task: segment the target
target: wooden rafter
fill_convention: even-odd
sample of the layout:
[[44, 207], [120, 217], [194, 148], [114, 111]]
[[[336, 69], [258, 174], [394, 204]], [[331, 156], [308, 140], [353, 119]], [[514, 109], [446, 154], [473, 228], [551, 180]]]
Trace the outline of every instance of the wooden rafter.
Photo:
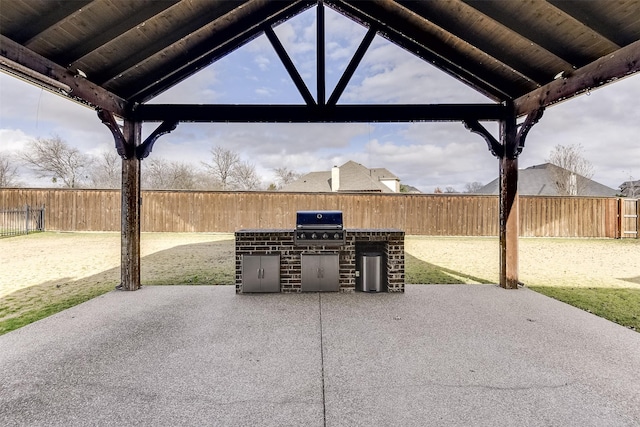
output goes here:
[[571, 98], [640, 71], [640, 41], [636, 41], [612, 54], [601, 58], [573, 72], [569, 76], [565, 75], [515, 100], [514, 104], [517, 116], [523, 116], [537, 110]]
[[65, 96], [79, 102], [88, 104], [93, 107], [110, 111], [119, 116], [124, 117], [127, 111], [127, 102], [123, 99], [73, 72], [41, 56], [4, 36], [0, 34], [0, 44], [2, 48], [2, 57], [0, 57], [0, 67], [10, 73], [20, 76], [20, 71], [14, 69], [6, 62], [1, 59], [5, 58], [34, 72], [28, 80], [45, 87], [49, 86], [46, 81], [38, 82], [38, 74], [47, 79], [52, 79], [71, 88], [70, 93], [64, 93]]

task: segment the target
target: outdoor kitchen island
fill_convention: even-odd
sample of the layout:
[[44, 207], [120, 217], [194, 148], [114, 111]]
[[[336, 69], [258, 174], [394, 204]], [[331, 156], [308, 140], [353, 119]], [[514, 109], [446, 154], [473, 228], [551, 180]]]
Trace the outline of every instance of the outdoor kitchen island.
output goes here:
[[[244, 229], [235, 232], [236, 293], [271, 292], [286, 292], [290, 293], [323, 291], [332, 292], [352, 292], [357, 290], [389, 292], [404, 292], [405, 269], [404, 264], [404, 232], [396, 229], [340, 229], [340, 236], [333, 241], [304, 241], [296, 234], [300, 230], [286, 229]], [[374, 261], [373, 266], [378, 266], [380, 284], [377, 288], [368, 289], [365, 274], [377, 274], [375, 269], [367, 269], [368, 260]], [[333, 236], [339, 233], [328, 233]]]

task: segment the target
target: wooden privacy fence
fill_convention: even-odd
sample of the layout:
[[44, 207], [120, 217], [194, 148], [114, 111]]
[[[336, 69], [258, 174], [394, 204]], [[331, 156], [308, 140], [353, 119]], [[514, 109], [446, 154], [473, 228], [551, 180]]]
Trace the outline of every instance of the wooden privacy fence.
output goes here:
[[[498, 236], [498, 196], [459, 194], [398, 194], [241, 192], [151, 191], [142, 191], [141, 230], [149, 232], [230, 232], [245, 228], [294, 228], [296, 210], [343, 210], [346, 228], [399, 228], [409, 234], [443, 236]], [[611, 198], [521, 196], [520, 201], [520, 235], [527, 237], [598, 237], [602, 238], [637, 237], [637, 233], [623, 233], [620, 229], [633, 221], [622, 221], [622, 208], [635, 212], [636, 232], [638, 200]], [[120, 231], [120, 190], [26, 189], [1, 189], [0, 194], [0, 207], [32, 205], [46, 205], [46, 222], [48, 230], [71, 231]]]
[[624, 238], [639, 238], [640, 224], [640, 200], [636, 199], [621, 199], [620, 213], [621, 237]]

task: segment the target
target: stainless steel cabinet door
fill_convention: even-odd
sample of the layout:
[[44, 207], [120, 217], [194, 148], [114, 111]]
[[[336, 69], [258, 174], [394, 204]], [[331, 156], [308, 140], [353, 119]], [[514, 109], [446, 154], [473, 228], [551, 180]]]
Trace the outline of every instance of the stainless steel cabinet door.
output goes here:
[[335, 292], [339, 290], [339, 256], [336, 254], [303, 254], [301, 257], [301, 290], [304, 292]]
[[280, 255], [265, 255], [261, 257], [262, 278], [261, 279], [261, 292], [280, 292]]
[[243, 255], [242, 260], [242, 292], [280, 292], [280, 255]]

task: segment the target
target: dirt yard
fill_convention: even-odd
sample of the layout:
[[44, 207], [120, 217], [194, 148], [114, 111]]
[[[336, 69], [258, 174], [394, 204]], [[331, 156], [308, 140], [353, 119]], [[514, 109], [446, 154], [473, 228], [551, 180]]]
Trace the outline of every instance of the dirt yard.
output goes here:
[[[520, 238], [519, 277], [521, 282], [531, 286], [609, 287], [640, 288], [640, 240], [586, 239]], [[407, 236], [405, 243], [405, 252], [421, 261], [434, 265], [453, 277], [461, 279], [463, 283], [497, 283], [499, 275], [499, 243], [497, 238], [474, 238]]]
[[[117, 233], [47, 233], [0, 239], [0, 321], [22, 315], [45, 305], [84, 296], [84, 300], [112, 289], [119, 283], [120, 237]], [[520, 280], [529, 286], [612, 287], [640, 289], [640, 240], [555, 239], [520, 239]], [[166, 285], [179, 284], [230, 285], [234, 283], [234, 239], [232, 234], [214, 233], [143, 233], [141, 240], [142, 262], [141, 279], [143, 285]], [[494, 238], [463, 238], [406, 236], [407, 283], [498, 283], [498, 240]]]

